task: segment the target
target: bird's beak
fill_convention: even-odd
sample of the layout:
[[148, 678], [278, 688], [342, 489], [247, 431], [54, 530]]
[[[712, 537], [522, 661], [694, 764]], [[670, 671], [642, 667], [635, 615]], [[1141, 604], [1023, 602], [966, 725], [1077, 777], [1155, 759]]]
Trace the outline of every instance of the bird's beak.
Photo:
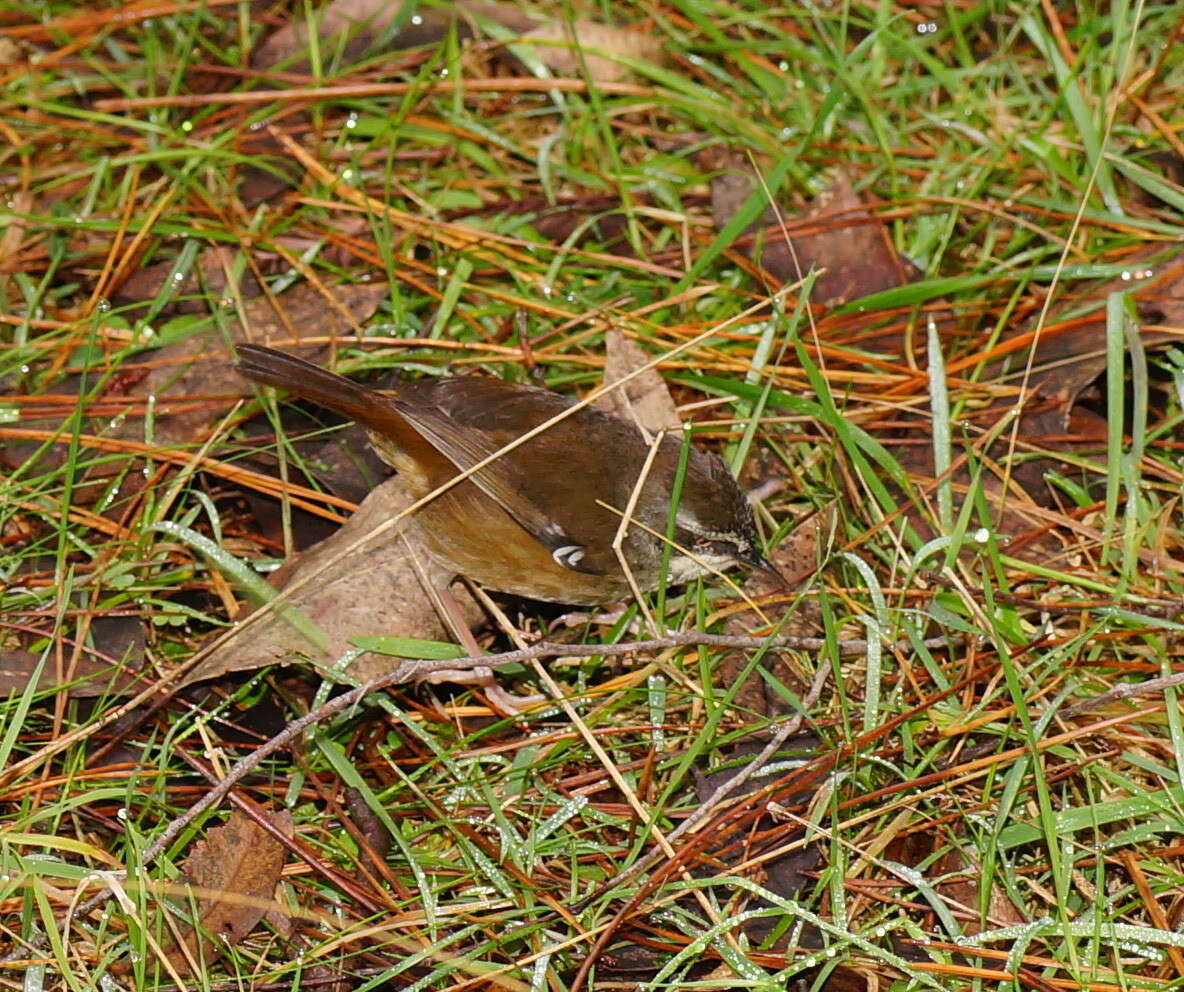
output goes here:
[[742, 557], [742, 562], [755, 570], [763, 573], [776, 581], [782, 586], [788, 586], [788, 582], [775, 566], [763, 555], [754, 549]]

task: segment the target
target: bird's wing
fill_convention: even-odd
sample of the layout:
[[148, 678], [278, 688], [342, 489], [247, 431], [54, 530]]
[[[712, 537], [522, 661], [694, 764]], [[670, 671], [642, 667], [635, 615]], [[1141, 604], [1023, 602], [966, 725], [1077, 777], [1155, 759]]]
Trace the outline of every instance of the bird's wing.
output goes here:
[[[574, 571], [590, 574], [603, 574], [603, 569], [592, 564], [582, 542], [570, 534], [530, 496], [530, 488], [515, 468], [512, 454], [508, 457], [498, 457], [470, 475], [471, 481], [497, 503], [521, 526], [547, 549], [558, 564]], [[496, 455], [514, 436], [503, 431], [482, 429], [473, 424], [463, 423], [440, 409], [396, 400], [392, 402], [414, 428], [463, 472]]]

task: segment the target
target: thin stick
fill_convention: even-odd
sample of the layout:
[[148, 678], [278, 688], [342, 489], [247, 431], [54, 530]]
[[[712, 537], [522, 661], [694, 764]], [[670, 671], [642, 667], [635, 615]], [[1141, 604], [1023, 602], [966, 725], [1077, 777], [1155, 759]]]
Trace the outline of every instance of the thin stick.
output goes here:
[[[144, 852], [139, 865], [147, 868], [186, 829], [200, 816], [220, 803], [236, 784], [261, 764], [263, 760], [296, 738], [306, 729], [358, 704], [369, 694], [396, 684], [412, 681], [422, 671], [437, 668], [439, 663], [432, 661], [406, 661], [395, 670], [366, 682], [289, 723], [282, 731], [233, 766], [223, 780], [182, 815], [171, 821], [161, 834]], [[526, 648], [494, 654], [450, 660], [449, 666], [455, 668], [490, 667], [560, 656], [574, 657], [607, 656], [660, 651], [674, 648], [701, 645], [726, 648], [819, 651], [827, 645], [826, 639], [793, 636], [761, 637], [708, 634], [691, 631], [649, 640], [608, 644], [563, 644], [542, 642]], [[857, 655], [867, 652], [867, 640], [853, 639], [832, 642], [840, 654]], [[106, 888], [89, 901], [82, 911], [88, 913], [106, 897]], [[939, 648], [949, 643], [948, 638], [932, 638], [923, 642], [927, 648]], [[898, 646], [906, 650], [911, 644], [901, 642]]]

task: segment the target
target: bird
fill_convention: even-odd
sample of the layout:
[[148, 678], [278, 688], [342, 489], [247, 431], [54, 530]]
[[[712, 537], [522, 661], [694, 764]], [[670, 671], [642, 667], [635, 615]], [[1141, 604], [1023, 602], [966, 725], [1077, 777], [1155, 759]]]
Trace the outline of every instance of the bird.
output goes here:
[[[659, 439], [656, 451], [637, 425], [575, 401], [550, 390], [479, 375], [427, 377], [402, 381], [389, 390], [378, 391], [285, 352], [261, 345], [239, 344], [236, 370], [253, 383], [274, 387], [334, 411], [364, 427], [378, 455], [395, 469], [409, 493], [418, 500], [453, 483], [418, 509], [415, 520], [430, 558], [451, 578], [461, 575], [492, 591], [529, 599], [580, 606], [601, 606], [628, 600], [634, 587], [647, 592], [741, 564], [777, 576], [761, 549], [749, 498], [718, 455], [690, 445], [681, 474], [682, 441], [671, 434]], [[671, 541], [665, 539], [680, 474]], [[545, 424], [549, 426], [503, 453], [502, 449]], [[613, 547], [626, 513], [629, 521], [618, 547]], [[468, 477], [454, 483], [457, 476], [478, 466]]]

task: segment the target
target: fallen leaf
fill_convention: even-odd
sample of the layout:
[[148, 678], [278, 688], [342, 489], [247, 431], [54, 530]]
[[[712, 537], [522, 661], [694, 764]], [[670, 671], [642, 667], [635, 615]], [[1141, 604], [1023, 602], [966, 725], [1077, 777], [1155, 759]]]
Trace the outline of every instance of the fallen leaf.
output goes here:
[[10, 273], [21, 270], [20, 257], [24, 238], [29, 226], [28, 216], [34, 213], [34, 199], [31, 193], [26, 190], [20, 190], [13, 193], [9, 206], [9, 214], [4, 231], [0, 236], [0, 291], [6, 291]]
[[[1134, 252], [1122, 259], [1128, 275], [1090, 283], [1060, 301], [1044, 329], [1035, 340], [1035, 355], [1031, 358], [1032, 372], [1026, 386], [1035, 393], [1059, 399], [1065, 419], [1081, 391], [1100, 376], [1106, 367], [1106, 320], [1100, 309], [1112, 292], [1130, 292], [1140, 321], [1139, 336], [1144, 348], [1182, 339], [1178, 327], [1184, 323], [1184, 256], [1175, 245], [1166, 252], [1159, 245], [1149, 245]], [[990, 378], [1022, 372], [1028, 364], [1030, 347], [1017, 350], [985, 371]], [[1033, 323], [1021, 324], [1003, 336], [1003, 342], [1032, 336]], [[1092, 303], [1100, 310], [1091, 319], [1078, 316]], [[1079, 315], [1061, 324], [1058, 312]]]
[[518, 42], [533, 45], [541, 62], [559, 76], [582, 76], [585, 68], [591, 80], [598, 83], [620, 82], [630, 78], [632, 70], [617, 58], [661, 64], [663, 60], [663, 47], [650, 30], [631, 27], [619, 27], [582, 19], [570, 23], [558, 20], [543, 24], [523, 33]]
[[768, 233], [758, 260], [762, 266], [785, 282], [796, 280], [812, 268], [820, 270], [810, 299], [830, 308], [914, 281], [921, 275], [917, 267], [893, 248], [886, 227], [874, 211], [870, 202], [856, 193], [848, 177], [840, 171], [830, 187], [794, 218], [791, 232], [793, 249], [792, 256], [779, 227]]
[[[381, 0], [335, 0], [318, 10], [311, 22], [316, 28], [319, 49], [341, 66], [349, 66], [381, 45], [381, 51], [392, 52], [437, 42], [447, 35], [456, 16], [456, 11], [417, 9], [417, 18], [411, 19], [407, 5]], [[303, 15], [303, 7], [297, 7], [291, 21], [274, 32], [251, 55], [251, 67], [257, 69], [282, 68], [287, 73], [307, 73], [310, 68], [307, 58], [311, 34], [310, 19]], [[462, 23], [457, 25], [462, 39], [467, 31]], [[408, 22], [395, 29], [401, 17]]]
[[[813, 873], [821, 867], [823, 859], [818, 844], [808, 844], [760, 861], [764, 873], [763, 886], [774, 895], [787, 900], [797, 899], [814, 884]], [[816, 734], [807, 731], [793, 735], [759, 768], [731, 793], [731, 797], [749, 796], [768, 785], [770, 780], [784, 775], [787, 763], [808, 763], [826, 749]], [[732, 746], [720, 767], [706, 774], [696, 776], [696, 793], [700, 803], [707, 803], [716, 791], [754, 761], [767, 745], [768, 740], [749, 737]], [[722, 858], [727, 864], [754, 854], [747, 845], [734, 843], [740, 838], [767, 837], [780, 824], [775, 814], [764, 813], [753, 822], [747, 822], [729, 831], [716, 830], [711, 845], [713, 851], [732, 849]], [[757, 917], [745, 921], [743, 929], [754, 944], [761, 944], [780, 926], [777, 917]], [[811, 787], [780, 797], [777, 803], [785, 808], [809, 804], [817, 789]], [[797, 934], [798, 946], [819, 946], [822, 937], [814, 927], [807, 925]], [[770, 906], [769, 900], [755, 898], [747, 908], [754, 909]], [[788, 935], [784, 934], [772, 946], [782, 950], [786, 945]], [[781, 833], [777, 844], [784, 843], [787, 837]]]
[[[129, 694], [145, 687], [154, 675], [143, 671], [145, 638], [143, 624], [138, 617], [99, 617], [90, 620], [90, 650], [71, 660], [72, 649], [67, 649], [66, 668], [59, 674], [52, 654], [45, 662], [37, 679], [37, 692], [68, 684], [68, 695], [76, 698]], [[0, 698], [25, 691], [37, 673], [43, 654], [13, 647], [0, 651]]]
[[[624, 420], [636, 423], [644, 432], [655, 433], [661, 430], [680, 430], [681, 421], [664, 379], [655, 367], [635, 376], [623, 385], [604, 394], [595, 401], [595, 406]], [[605, 335], [605, 347], [606, 355], [603, 382], [606, 387], [618, 382], [650, 362], [652, 358], [635, 342], [616, 329], [609, 329]]]
[[[168, 260], [136, 270], [111, 295], [111, 302], [124, 309], [134, 303], [153, 301], [164, 291], [169, 299], [160, 310], [161, 315], [208, 312], [207, 302], [199, 296], [206, 293], [220, 299], [229, 288], [228, 275], [231, 271], [235, 253], [229, 247], [217, 245], [209, 247], [199, 252], [194, 264], [178, 281], [172, 277], [175, 261]], [[235, 290], [237, 296], [248, 299], [261, 296], [262, 290], [253, 273], [248, 268], [242, 274]], [[125, 314], [134, 317], [136, 312], [123, 309]]]
[[[628, 217], [623, 211], [607, 209], [603, 206], [582, 207], [578, 205], [564, 204], [561, 208], [542, 210], [532, 225], [539, 235], [556, 244], [573, 244], [581, 247], [590, 243], [598, 244], [603, 250], [621, 257], [635, 257], [634, 251], [628, 240]], [[637, 203], [643, 203], [645, 198], [637, 196]], [[619, 203], [619, 199], [612, 198], [612, 203]], [[570, 241], [574, 234], [577, 240]]]
[[[205, 440], [214, 426], [239, 399], [253, 394], [251, 384], [232, 373], [233, 357], [223, 339], [206, 329], [143, 354], [147, 368], [140, 375], [127, 379], [121, 395], [129, 397], [153, 397], [162, 408], [172, 402], [174, 411], [156, 415], [154, 422], [154, 441], [162, 447], [177, 447]], [[274, 299], [259, 297], [244, 303], [245, 326], [228, 314], [225, 324], [231, 342], [297, 341], [306, 335], [317, 338], [350, 336], [373, 312], [388, 291], [385, 283], [341, 285], [332, 289], [334, 305], [316, 288], [302, 283]], [[148, 481], [142, 472], [126, 470], [126, 465], [107, 463], [87, 473], [75, 496], [83, 504], [105, 497], [111, 514], [123, 513], [126, 502]], [[95, 432], [109, 437], [142, 440], [144, 428], [141, 419], [131, 416], [114, 428], [98, 427]], [[294, 353], [313, 361], [325, 355], [329, 345], [319, 340], [310, 344], [284, 344]], [[119, 492], [112, 497], [106, 490], [114, 473], [123, 473]]]
[[[453, 34], [461, 42], [479, 34], [481, 22], [494, 22], [518, 37], [510, 42], [530, 45], [539, 61], [558, 75], [581, 75], [584, 65], [594, 82], [612, 82], [628, 78], [630, 70], [612, 56], [661, 64], [664, 50], [648, 30], [610, 26], [587, 20], [542, 22], [521, 12], [516, 5], [465, 0], [440, 9], [375, 0], [334, 0], [318, 10], [313, 18], [298, 15], [263, 41], [250, 55], [251, 68], [258, 71], [280, 70], [289, 75], [310, 74], [309, 44], [315, 29], [318, 49], [340, 71], [364, 57], [377, 59], [436, 44]], [[270, 199], [299, 181], [299, 174], [270, 133], [245, 131], [239, 136], [236, 150], [245, 158], [267, 158], [270, 168], [245, 167], [237, 185], [240, 198], [249, 205]], [[308, 118], [300, 112], [284, 114], [284, 127], [296, 131]], [[389, 75], [393, 66], [385, 64], [382, 70]]]
[[393, 841], [390, 832], [366, 802], [365, 794], [357, 787], [347, 786], [344, 791], [344, 804], [363, 841], [363, 852], [373, 860], [381, 862], [391, 848]]
[[[79, 681], [71, 690], [71, 695], [100, 695], [109, 691], [114, 693], [125, 692], [130, 680], [115, 666], [98, 662], [83, 656], [60, 680], [56, 677], [52, 658], [47, 659], [37, 680], [37, 691], [45, 691], [58, 685]], [[17, 648], [0, 649], [0, 698], [24, 692], [33, 680], [43, 655]]]
[[[901, 864], [916, 871], [926, 879], [955, 917], [960, 919], [963, 934], [968, 937], [980, 933], [983, 929], [978, 922], [983, 882], [981, 865], [975, 860], [967, 844], [952, 846], [936, 857], [938, 850], [949, 842], [950, 833], [961, 833], [956, 824], [925, 831], [915, 830], [893, 837], [886, 846], [882, 855], [888, 862]], [[996, 882], [991, 885], [987, 901], [987, 928], [1015, 926], [1025, 922], [1025, 916], [1011, 901], [1002, 887]], [[907, 940], [896, 948], [916, 960], [925, 960], [919, 948]], [[989, 968], [1002, 964], [984, 958], [982, 965]]]
[[[834, 526], [836, 507], [832, 503], [799, 524], [769, 552], [768, 558], [786, 582], [785, 587], [765, 573], [755, 572], [744, 582], [744, 591], [754, 599], [795, 590], [818, 569], [822, 558], [819, 549], [827, 545]], [[776, 690], [775, 684], [787, 685], [795, 691], [805, 691], [808, 683], [789, 652], [769, 651], [749, 674], [735, 695], [735, 705], [746, 712], [766, 717], [794, 712], [785, 696]], [[783, 633], [794, 636], [817, 636], [822, 629], [821, 615], [816, 600], [776, 601], [762, 605], [763, 619], [749, 612], [732, 614], [725, 622], [725, 633], [750, 637], [755, 629], [772, 624]], [[750, 659], [745, 651], [728, 651], [720, 658], [720, 684], [732, 685], [744, 675]]]
[[[814, 303], [830, 308], [915, 281], [920, 274], [916, 267], [893, 248], [886, 227], [874, 211], [874, 204], [857, 193], [847, 175], [839, 170], [828, 189], [819, 194], [809, 206], [798, 212], [777, 212], [771, 205], [744, 233], [742, 245], [757, 264], [781, 283], [796, 283], [813, 269], [819, 270], [810, 297]], [[728, 223], [756, 187], [755, 177], [744, 159], [717, 151], [714, 157], [700, 157], [700, 163], [720, 169], [712, 184], [713, 220], [718, 231]]]
[[[712, 218], [716, 231], [722, 230], [733, 218], [756, 189], [755, 177], [747, 159], [740, 154], [729, 149], [717, 147], [710, 147], [695, 154], [695, 160], [704, 171], [716, 172], [710, 183]], [[744, 230], [748, 233], [777, 223], [777, 213], [771, 204], [767, 204], [758, 218]]]
[[[416, 560], [428, 562], [412, 527], [396, 528], [360, 548], [352, 545], [411, 504], [398, 479], [390, 479], [375, 489], [343, 527], [328, 539], [290, 560], [271, 577], [272, 584], [281, 590], [313, 575], [316, 579], [295, 590], [286, 601], [289, 607], [316, 627], [325, 642], [320, 648], [296, 627], [274, 612], [237, 630], [191, 673], [184, 684], [304, 658], [330, 665], [353, 647], [352, 639], [359, 637], [403, 637], [437, 641], [451, 638], [432, 605], [416, 567]], [[368, 652], [348, 666], [350, 675], [363, 681], [394, 670], [401, 659]], [[459, 589], [454, 591], [468, 622], [475, 624], [482, 614], [474, 601]], [[352, 548], [340, 561], [332, 561], [345, 548]]]
[[[234, 810], [225, 825], [210, 830], [205, 839], [195, 844], [184, 867], [189, 883], [196, 887], [197, 924], [166, 952], [180, 973], [191, 972], [191, 960], [204, 968], [223, 947], [236, 944], [245, 939], [269, 910], [275, 909], [274, 892], [280, 879], [285, 857], [285, 846], [268, 831], [245, 813]], [[293, 818], [288, 810], [259, 814], [286, 837], [293, 836]]]
[[[147, 375], [128, 390], [128, 395], [153, 396], [162, 401], [170, 397], [221, 397], [187, 413], [157, 418], [154, 437], [162, 444], [184, 444], [202, 438], [239, 396], [253, 394], [249, 383], [230, 374], [233, 358], [221, 340], [204, 331], [150, 352], [152, 366]], [[386, 296], [389, 290], [384, 282], [335, 286], [331, 291], [333, 304], [315, 287], [302, 283], [274, 299], [258, 297], [244, 303], [245, 326], [236, 319], [227, 319], [227, 328], [231, 342], [248, 341], [263, 343], [276, 339], [342, 337], [353, 335]], [[319, 341], [309, 344], [284, 344], [289, 351], [313, 361], [325, 355], [329, 345]], [[142, 425], [128, 424], [124, 432], [130, 436], [142, 436]]]
[[[1054, 495], [1047, 482], [1048, 472], [1068, 470], [1060, 454], [1072, 455], [1105, 446], [1107, 437], [1106, 420], [1077, 400], [1103, 374], [1106, 366], [1106, 322], [1103, 315], [1080, 317], [1093, 300], [1099, 307], [1111, 292], [1130, 291], [1140, 319], [1139, 338], [1146, 349], [1181, 339], [1174, 327], [1184, 322], [1184, 257], [1176, 250], [1165, 260], [1159, 247], [1147, 247], [1128, 257], [1129, 271], [1141, 274], [1140, 280], [1118, 278], [1091, 283], [1064, 298], [1039, 336], [986, 368], [982, 381], [1006, 380], [1017, 384], [1030, 359], [1031, 373], [1027, 380], [1028, 398], [1016, 429], [1015, 451], [1022, 456], [1013, 462], [1009, 476], [1039, 508], [1054, 505]], [[1012, 493], [1005, 501], [998, 480], [984, 474], [981, 480], [986, 499], [999, 513], [998, 533], [1013, 540], [1045, 525], [1032, 517]], [[962, 418], [981, 436], [995, 429], [1000, 419], [1011, 414], [1015, 399], [1005, 398]], [[914, 476], [933, 477], [931, 447], [907, 446], [900, 451], [900, 463]], [[1057, 548], [1052, 536], [1009, 547], [1009, 553], [1047, 564]], [[1004, 431], [992, 445], [983, 448], [980, 453], [1005, 470], [1013, 448], [1011, 431]], [[1000, 346], [1033, 338], [1031, 323], [1019, 325], [1005, 335]], [[954, 486], [966, 486], [970, 476], [964, 468], [954, 473]], [[913, 432], [928, 437], [928, 423], [920, 422]], [[1075, 313], [1075, 318], [1061, 322], [1056, 313]], [[1048, 456], [1035, 456], [1033, 451], [1049, 452]]]
[[[925, 873], [931, 878], [947, 877], [934, 886], [938, 893], [968, 909], [975, 915], [964, 922], [964, 935], [971, 936], [982, 931], [977, 921], [977, 912], [981, 902], [981, 892], [983, 884], [982, 867], [968, 851], [968, 847], [964, 845], [949, 850], [940, 856]], [[995, 882], [990, 887], [987, 903], [988, 927], [1020, 926], [1026, 922], [1026, 918], [1008, 897], [1002, 886]]]

